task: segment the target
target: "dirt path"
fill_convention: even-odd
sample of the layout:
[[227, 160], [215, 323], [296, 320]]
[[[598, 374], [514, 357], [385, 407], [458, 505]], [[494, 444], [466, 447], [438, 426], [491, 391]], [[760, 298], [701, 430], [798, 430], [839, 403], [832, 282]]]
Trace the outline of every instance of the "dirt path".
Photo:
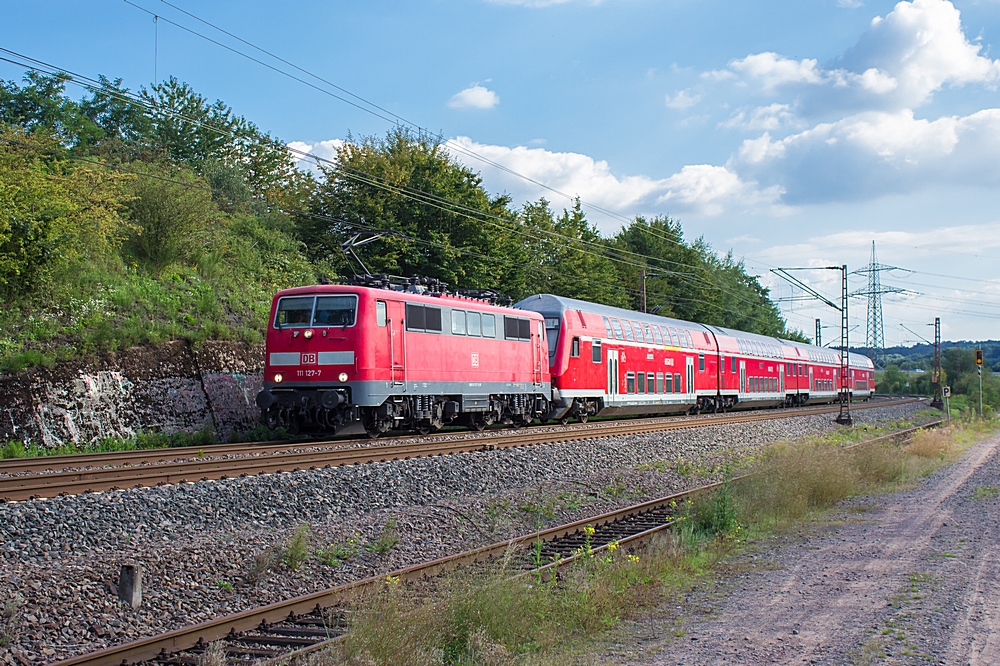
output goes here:
[[773, 554], [774, 559], [726, 582], [728, 588], [691, 601], [690, 606], [703, 608], [705, 620], [687, 619], [682, 624], [636, 627], [636, 639], [623, 642], [605, 656], [605, 663], [663, 666], [705, 664], [954, 664], [980, 666], [1000, 664], [1000, 498], [1000, 437], [995, 436], [973, 447], [957, 464], [942, 469], [913, 490], [854, 503], [829, 520], [819, 533], [796, 539]]

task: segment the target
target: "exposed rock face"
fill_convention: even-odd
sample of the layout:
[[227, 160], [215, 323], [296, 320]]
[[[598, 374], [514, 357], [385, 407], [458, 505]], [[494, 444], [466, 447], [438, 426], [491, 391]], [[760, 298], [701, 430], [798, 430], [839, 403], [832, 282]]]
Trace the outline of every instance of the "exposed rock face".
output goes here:
[[52, 368], [35, 368], [16, 375], [0, 377], [0, 441], [15, 440], [55, 447], [70, 442], [83, 445], [108, 437], [126, 437], [139, 431], [190, 432], [207, 427], [213, 427], [220, 439], [227, 439], [233, 431], [246, 431], [257, 424], [258, 412], [254, 399], [262, 384], [263, 346], [231, 342], [205, 342], [196, 348], [188, 343], [180, 341], [161, 345], [140, 347], [106, 355], [97, 361], [78, 361], [61, 363]]

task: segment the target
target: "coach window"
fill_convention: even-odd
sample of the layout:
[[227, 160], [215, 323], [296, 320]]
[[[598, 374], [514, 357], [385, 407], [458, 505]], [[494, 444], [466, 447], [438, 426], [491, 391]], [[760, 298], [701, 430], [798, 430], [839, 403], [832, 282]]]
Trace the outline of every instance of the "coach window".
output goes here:
[[648, 323], [643, 323], [643, 326], [647, 343], [652, 344], [654, 343], [655, 339], [653, 335], [653, 331]]
[[276, 313], [275, 324], [276, 328], [289, 327], [305, 327], [310, 325], [315, 297], [288, 297], [279, 299]]
[[631, 324], [628, 320], [622, 320], [622, 325], [624, 329], [625, 339], [628, 341], [635, 341], [634, 335]]
[[731, 372], [736, 374], [737, 370], [737, 358], [736, 356], [732, 356], [730, 357], [731, 365]]
[[660, 394], [664, 393], [664, 377], [663, 373], [656, 373], [655, 380], [656, 378], [656, 393]]
[[572, 340], [570, 357], [576, 358], [580, 356], [580, 338], [575, 336]]
[[644, 342], [645, 339], [642, 327], [638, 322], [631, 322], [633, 329], [635, 333], [635, 338], [637, 342]]
[[682, 393], [681, 374], [675, 372], [674, 377], [674, 393]]
[[496, 336], [495, 315], [491, 314], [482, 314], [482, 337], [495, 338]]
[[700, 352], [698, 362], [699, 367], [699, 371], [702, 372], [705, 370], [705, 356], [702, 352], [701, 354]]
[[639, 372], [638, 375], [637, 389], [637, 393], [643, 393], [645, 390], [646, 376], [644, 372]]
[[647, 393], [651, 394], [656, 393], [656, 384], [655, 377], [653, 373], [649, 373], [647, 376]]
[[602, 363], [602, 352], [601, 341], [598, 339], [594, 339], [592, 342], [592, 361], [595, 363]]
[[671, 345], [675, 347], [679, 347], [680, 345], [676, 330], [672, 327], [670, 327], [669, 330]]
[[635, 394], [635, 373], [629, 371], [626, 375], [626, 386], [628, 394]]
[[386, 326], [387, 320], [386, 307], [386, 303], [383, 301], [376, 301], [376, 312], [377, 326], [382, 327]]
[[603, 320], [606, 331], [606, 339], [614, 339], [614, 334], [611, 325], [610, 321], [607, 316], [602, 316], [602, 320]]
[[615, 339], [620, 340], [624, 340], [624, 336], [622, 328], [620, 323], [618, 319], [611, 319], [611, 323], [613, 328], [614, 334]]
[[669, 394], [674, 392], [673, 383], [673, 375], [668, 372], [665, 376], [666, 383], [665, 392]]
[[660, 330], [658, 326], [654, 325], [652, 329], [656, 345], [663, 345], [663, 340], [661, 336]]
[[482, 336], [482, 325], [481, 323], [482, 317], [481, 313], [475, 312], [468, 312], [466, 316], [467, 320], [466, 327], [467, 325], [467, 334], [470, 336]]
[[459, 310], [452, 310], [452, 334], [457, 335], [466, 335], [466, 312]]

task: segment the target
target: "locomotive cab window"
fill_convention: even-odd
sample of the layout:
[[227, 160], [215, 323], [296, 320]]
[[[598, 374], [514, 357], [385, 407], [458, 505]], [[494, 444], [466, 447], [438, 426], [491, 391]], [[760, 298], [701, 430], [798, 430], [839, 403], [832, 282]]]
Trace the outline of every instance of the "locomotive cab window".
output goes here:
[[376, 301], [376, 320], [377, 326], [382, 327], [386, 326], [387, 321], [386, 304], [384, 301]]
[[452, 334], [457, 335], [466, 335], [466, 312], [459, 310], [452, 310]]
[[580, 356], [580, 337], [575, 337], [572, 339], [570, 356], [575, 358]]
[[602, 363], [602, 352], [601, 341], [598, 339], [594, 339], [592, 342], [592, 359], [593, 363]]
[[353, 326], [355, 322], [357, 303], [357, 297], [352, 295], [339, 295], [335, 296], [317, 296], [313, 321], [313, 326], [337, 326], [342, 327]]
[[309, 296], [307, 297], [288, 297], [280, 299], [277, 308], [275, 322], [276, 328], [289, 327], [305, 327], [310, 326], [311, 322], [315, 297]]

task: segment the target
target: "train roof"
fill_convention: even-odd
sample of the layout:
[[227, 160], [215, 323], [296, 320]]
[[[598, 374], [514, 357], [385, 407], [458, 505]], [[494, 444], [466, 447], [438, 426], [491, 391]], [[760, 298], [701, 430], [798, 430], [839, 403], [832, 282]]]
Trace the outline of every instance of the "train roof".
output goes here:
[[540, 312], [563, 312], [567, 310], [578, 310], [604, 316], [650, 323], [665, 324], [670, 326], [701, 330], [707, 330], [704, 325], [687, 321], [624, 309], [550, 294], [537, 294], [524, 299], [514, 304], [514, 308], [533, 310]]
[[[503, 313], [513, 316], [516, 307], [492, 303], [487, 300], [454, 294], [444, 293], [420, 292], [408, 290], [400, 290], [348, 284], [317, 284], [284, 289], [277, 292], [275, 298], [288, 296], [351, 293], [360, 295], [366, 294], [374, 298], [400, 300], [457, 309], [472, 309], [487, 312]], [[539, 313], [523, 310], [529, 318], [542, 318]]]

